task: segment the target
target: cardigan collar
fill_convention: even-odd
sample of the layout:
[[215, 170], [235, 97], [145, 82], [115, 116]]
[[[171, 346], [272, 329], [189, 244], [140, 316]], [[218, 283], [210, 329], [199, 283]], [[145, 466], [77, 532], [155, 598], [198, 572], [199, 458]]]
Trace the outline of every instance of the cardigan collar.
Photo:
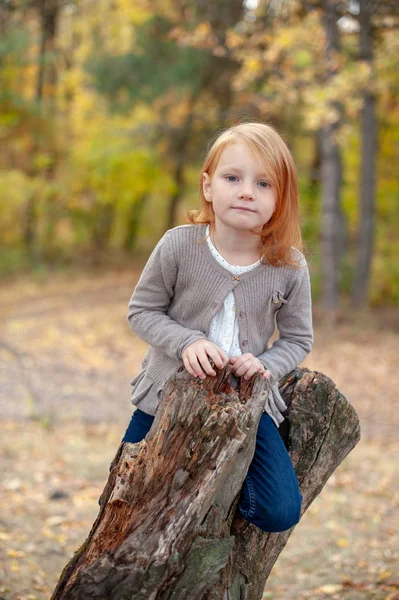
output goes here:
[[[231, 279], [232, 275], [230, 271], [223, 267], [216, 259], [213, 255], [206, 241], [206, 232], [207, 224], [202, 224], [198, 226], [198, 230], [196, 242], [198, 242], [203, 254], [207, 261], [211, 263], [212, 267], [216, 269], [226, 278]], [[257, 266], [250, 270], [239, 275], [240, 280], [246, 280], [251, 278], [255, 276], [260, 273], [263, 269], [271, 266], [260, 262]]]

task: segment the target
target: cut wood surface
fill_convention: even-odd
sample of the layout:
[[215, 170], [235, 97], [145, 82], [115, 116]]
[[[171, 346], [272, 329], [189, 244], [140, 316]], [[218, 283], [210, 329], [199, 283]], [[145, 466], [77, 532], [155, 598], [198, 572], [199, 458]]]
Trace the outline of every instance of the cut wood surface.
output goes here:
[[[201, 382], [190, 378], [186, 372], [179, 373], [168, 382], [154, 423], [145, 440], [137, 444], [121, 444], [111, 467], [109, 479], [102, 495], [100, 512], [86, 541], [63, 571], [52, 599], [174, 600], [261, 599], [268, 574], [292, 532], [267, 534], [243, 521], [235, 511], [239, 493], [253, 454], [257, 427], [269, 389], [268, 381], [256, 374], [248, 383], [241, 379], [236, 390], [229, 385], [230, 369], [226, 368]], [[359, 423], [355, 411], [327, 376], [297, 368], [281, 381], [280, 389], [287, 404], [287, 444], [298, 478], [303, 496], [303, 513], [319, 493], [331, 474], [360, 438]]]

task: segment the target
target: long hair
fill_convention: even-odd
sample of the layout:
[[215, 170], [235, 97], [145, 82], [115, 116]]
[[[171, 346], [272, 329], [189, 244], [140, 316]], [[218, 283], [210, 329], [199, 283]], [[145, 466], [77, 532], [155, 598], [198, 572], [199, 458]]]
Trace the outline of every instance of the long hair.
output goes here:
[[[238, 124], [224, 131], [216, 137], [209, 149], [201, 169], [199, 190], [201, 205], [200, 210], [190, 210], [187, 214], [187, 220], [193, 224], [209, 224], [211, 233], [215, 226], [215, 216], [212, 203], [206, 201], [203, 191], [203, 173], [207, 172], [211, 179], [216, 169], [222, 152], [229, 145], [236, 143], [245, 143], [266, 170], [268, 178], [276, 193], [276, 203], [275, 210], [271, 218], [263, 227], [261, 233], [250, 230], [255, 234], [260, 235], [260, 246], [262, 261], [277, 266], [289, 265], [297, 267], [301, 261], [301, 255], [303, 244], [299, 223], [298, 190], [297, 170], [290, 151], [281, 137], [273, 127], [262, 123], [251, 122]], [[296, 253], [294, 249], [301, 251]]]

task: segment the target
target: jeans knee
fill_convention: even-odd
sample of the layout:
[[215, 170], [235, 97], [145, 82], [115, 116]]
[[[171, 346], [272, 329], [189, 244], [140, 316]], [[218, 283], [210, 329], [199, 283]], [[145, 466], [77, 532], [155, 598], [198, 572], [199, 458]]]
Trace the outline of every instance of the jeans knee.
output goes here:
[[[271, 522], [272, 530], [269, 526], [269, 531], [280, 532], [286, 531], [298, 523], [300, 519], [301, 507], [301, 501], [298, 502], [292, 502], [275, 510], [272, 516]], [[267, 527], [267, 522], [265, 524]]]
[[252, 518], [248, 516], [245, 518], [249, 521], [265, 532], [282, 532], [289, 529], [298, 523], [300, 519], [302, 498], [301, 494], [286, 501], [270, 506], [257, 506], [256, 514]]

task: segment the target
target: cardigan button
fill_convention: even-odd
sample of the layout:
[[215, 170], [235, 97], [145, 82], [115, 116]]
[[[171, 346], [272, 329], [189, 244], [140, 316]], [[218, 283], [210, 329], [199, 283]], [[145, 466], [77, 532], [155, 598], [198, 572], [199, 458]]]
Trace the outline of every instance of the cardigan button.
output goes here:
[[243, 346], [247, 346], [248, 344], [248, 340], [243, 340], [242, 344]]
[[239, 315], [242, 319], [245, 315], [246, 314], [242, 311], [241, 312], [240, 310]]

